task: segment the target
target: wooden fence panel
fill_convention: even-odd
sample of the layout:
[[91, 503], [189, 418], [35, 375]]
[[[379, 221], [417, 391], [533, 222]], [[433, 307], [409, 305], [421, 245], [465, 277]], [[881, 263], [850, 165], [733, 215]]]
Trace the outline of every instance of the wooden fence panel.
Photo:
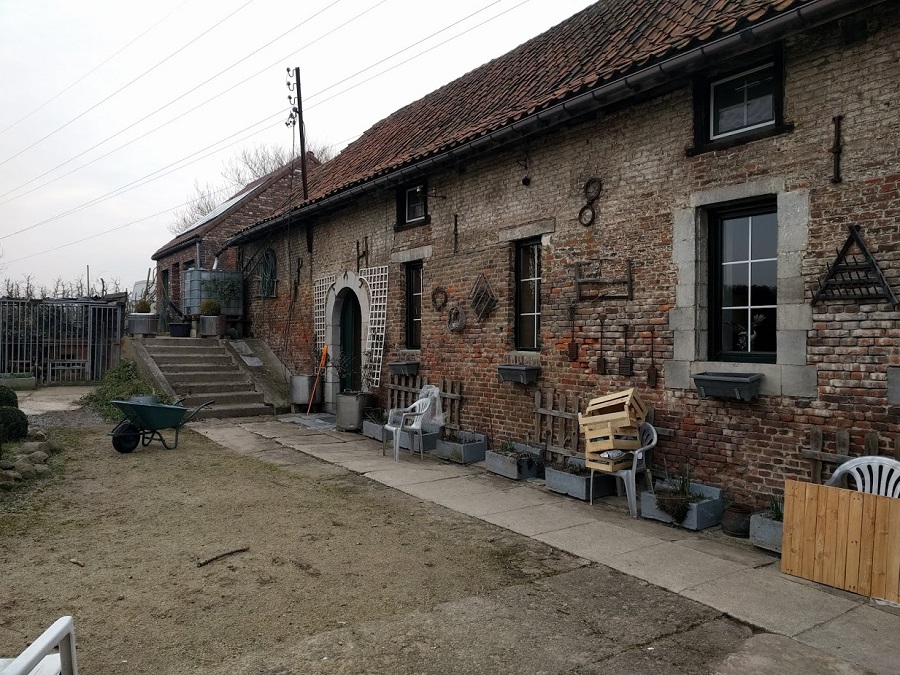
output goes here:
[[786, 481], [782, 565], [782, 572], [865, 595], [900, 603], [900, 499], [862, 493], [845, 489], [795, 481]]
[[[413, 376], [391, 375], [388, 385], [388, 409], [408, 407], [416, 401], [423, 386], [429, 383], [427, 377], [418, 375]], [[437, 384], [440, 391], [441, 406], [445, 419], [444, 428], [460, 431], [460, 417], [463, 398], [462, 391], [462, 384], [442, 377]]]

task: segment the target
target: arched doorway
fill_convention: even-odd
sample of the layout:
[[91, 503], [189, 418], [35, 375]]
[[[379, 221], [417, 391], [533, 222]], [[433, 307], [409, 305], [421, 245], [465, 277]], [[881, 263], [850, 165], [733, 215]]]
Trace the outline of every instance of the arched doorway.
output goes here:
[[344, 289], [337, 298], [340, 309], [339, 331], [338, 342], [340, 349], [338, 374], [339, 378], [339, 387], [341, 391], [348, 390], [359, 391], [361, 387], [362, 341], [362, 321], [361, 308], [355, 294], [348, 289]]

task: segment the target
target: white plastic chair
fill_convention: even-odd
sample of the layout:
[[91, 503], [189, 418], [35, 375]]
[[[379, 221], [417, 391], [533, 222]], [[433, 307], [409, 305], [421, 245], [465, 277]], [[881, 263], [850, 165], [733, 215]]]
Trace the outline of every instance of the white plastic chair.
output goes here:
[[846, 478], [852, 477], [855, 483], [857, 491], [891, 497], [900, 498], [900, 461], [891, 458], [879, 456], [863, 456], [849, 460], [838, 466], [826, 484], [828, 486], [846, 485]]
[[[649, 472], [648, 465], [651, 453], [658, 440], [657, 432], [651, 424], [645, 422], [639, 426], [639, 437], [642, 447], [633, 451], [633, 460], [631, 468], [608, 473], [617, 477], [617, 492], [619, 492], [619, 481], [624, 482], [629, 510], [632, 517], [638, 518], [636, 479], [637, 474], [643, 473], [649, 492], [653, 492], [652, 477]], [[589, 497], [591, 505], [593, 500], [593, 486], [595, 469], [592, 469], [589, 491]]]
[[425, 397], [418, 400], [409, 407], [391, 409], [388, 414], [388, 420], [384, 427], [382, 455], [385, 455], [386, 440], [388, 431], [392, 436], [394, 448], [394, 460], [399, 462], [400, 440], [400, 434], [406, 432], [410, 440], [410, 450], [415, 453], [415, 439], [418, 438], [419, 452], [424, 460], [424, 446], [422, 425], [432, 401], [432, 397]]
[[[64, 616], [57, 620], [15, 659], [0, 659], [0, 675], [78, 675], [75, 647], [74, 624], [72, 616]], [[58, 645], [59, 653], [53, 653]]]

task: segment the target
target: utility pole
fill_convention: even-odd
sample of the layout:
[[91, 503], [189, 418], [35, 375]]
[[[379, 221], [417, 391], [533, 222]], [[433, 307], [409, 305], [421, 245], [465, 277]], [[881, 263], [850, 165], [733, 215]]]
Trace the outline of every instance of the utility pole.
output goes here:
[[[289, 94], [288, 99], [291, 106], [291, 111], [286, 125], [292, 126], [296, 120], [299, 126], [299, 132], [301, 151], [301, 166], [303, 197], [305, 202], [308, 198], [305, 135], [305, 128], [303, 120], [302, 95], [299, 68], [293, 68], [294, 82], [292, 85], [290, 81], [287, 82], [288, 89], [292, 91], [296, 91], [296, 97]], [[290, 77], [291, 71], [288, 67], [287, 72]]]

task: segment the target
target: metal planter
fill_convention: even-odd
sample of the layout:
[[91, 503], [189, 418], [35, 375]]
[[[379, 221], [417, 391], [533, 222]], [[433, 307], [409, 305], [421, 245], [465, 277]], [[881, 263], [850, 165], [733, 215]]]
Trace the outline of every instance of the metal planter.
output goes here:
[[750, 401], [758, 396], [763, 374], [757, 373], [704, 372], [690, 375], [701, 397], [705, 398], [709, 397], [733, 399], [744, 401]]
[[531, 456], [519, 457], [486, 450], [485, 457], [486, 468], [491, 472], [513, 480], [522, 480], [539, 477], [543, 470], [543, 462], [539, 458]]
[[[724, 508], [724, 495], [721, 489], [699, 484], [691, 483], [690, 492], [702, 494], [705, 498], [689, 505], [687, 514], [684, 520], [677, 524], [689, 530], [701, 530], [718, 525], [721, 521]], [[645, 490], [640, 496], [640, 508], [642, 516], [649, 519], [654, 519], [667, 523], [674, 523], [673, 518], [657, 506], [655, 494]], [[671, 481], [661, 481], [656, 488], [675, 488], [675, 483]]]
[[438, 439], [436, 443], [435, 454], [440, 458], [457, 463], [466, 464], [485, 460], [485, 455], [487, 448], [486, 437], [481, 434], [462, 431], [456, 433], [457, 440], [453, 441]]
[[[553, 468], [548, 466], [545, 470], [545, 486], [551, 491], [570, 496], [583, 501], [588, 501], [590, 497], [590, 487], [591, 477], [590, 472], [586, 475], [575, 474], [568, 471]], [[609, 496], [615, 493], [615, 477], [596, 472], [593, 477], [594, 483], [593, 493], [595, 497]]]
[[517, 364], [505, 364], [496, 366], [501, 380], [528, 385], [536, 382], [541, 372], [541, 366]]

